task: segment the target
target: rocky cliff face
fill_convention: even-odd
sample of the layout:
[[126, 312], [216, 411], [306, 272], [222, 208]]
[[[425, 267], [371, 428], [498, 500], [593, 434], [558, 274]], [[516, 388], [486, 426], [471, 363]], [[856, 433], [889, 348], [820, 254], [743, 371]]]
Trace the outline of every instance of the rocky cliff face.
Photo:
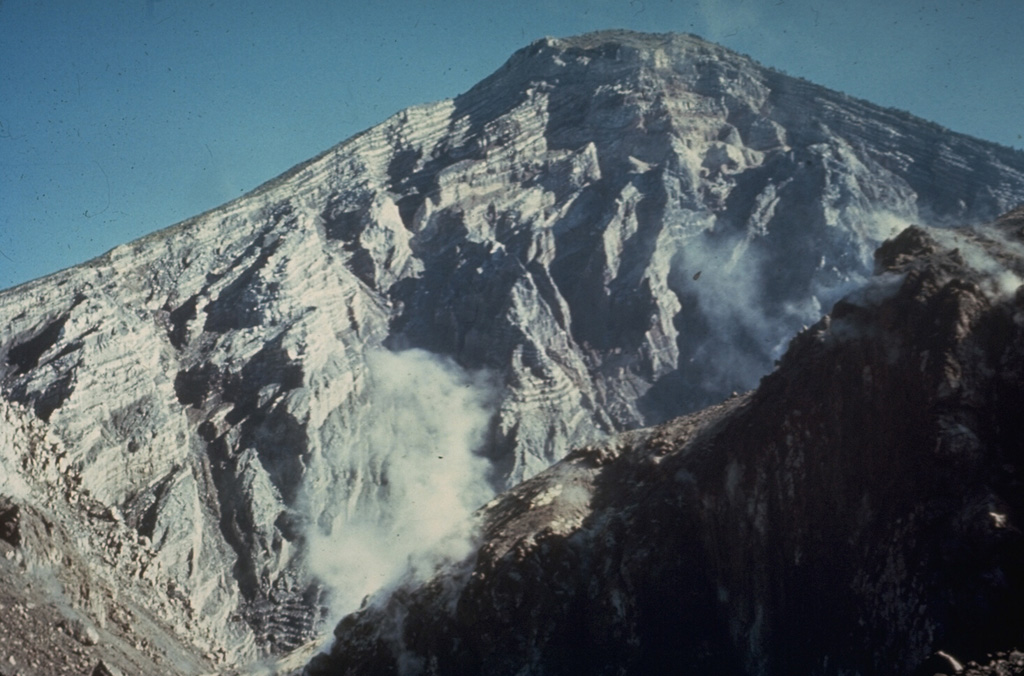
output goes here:
[[571, 448], [622, 430], [657, 423], [756, 384], [793, 333], [870, 274], [870, 251], [910, 220], [963, 222], [987, 219], [1024, 199], [1024, 156], [788, 77], [697, 38], [612, 32], [533, 43], [477, 87], [455, 99], [410, 109], [319, 156], [241, 199], [74, 268], [0, 294], [0, 389], [3, 407], [0, 490], [49, 519], [95, 535], [68, 540], [84, 561], [107, 552], [97, 584], [112, 589], [136, 579], [140, 605], [179, 639], [232, 663], [290, 649], [314, 635], [329, 607], [351, 607], [383, 580], [367, 577], [368, 569], [396, 575], [400, 563], [442, 537], [447, 526], [501, 489], [543, 470]]
[[483, 542], [474, 555], [450, 566], [426, 584], [404, 586], [339, 623], [331, 655], [314, 659], [309, 674], [653, 674], [867, 674], [953, 673], [955, 665], [1001, 656], [987, 673], [1020, 673], [1022, 656], [1009, 650], [1024, 641], [1024, 483], [1024, 432], [1018, 412], [1024, 401], [1024, 286], [1024, 212], [992, 229], [946, 233], [912, 227], [878, 249], [876, 275], [865, 288], [837, 303], [831, 314], [796, 337], [780, 365], [755, 391], [670, 422], [575, 450], [555, 466], [491, 502], [478, 515]]

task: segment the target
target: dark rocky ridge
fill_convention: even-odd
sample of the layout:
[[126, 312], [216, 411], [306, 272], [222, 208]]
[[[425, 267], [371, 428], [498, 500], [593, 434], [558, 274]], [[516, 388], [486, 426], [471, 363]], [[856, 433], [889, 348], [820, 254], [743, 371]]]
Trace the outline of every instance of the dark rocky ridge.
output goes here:
[[[875, 246], [909, 220], [980, 221], [1024, 200], [1024, 155], [796, 80], [694, 37], [607, 32], [578, 38], [541, 40], [515, 54], [500, 71], [460, 97], [402, 112], [232, 203], [117, 249], [94, 261], [0, 294], [0, 493], [12, 494], [22, 514], [40, 514], [74, 534], [46, 551], [21, 548], [22, 564], [4, 569], [13, 576], [55, 576], [71, 595], [54, 597], [98, 623], [107, 609], [82, 604], [82, 575], [57, 564], [65, 555], [88, 564], [90, 597], [133, 608], [205, 658], [175, 661], [188, 674], [215, 660], [221, 669], [290, 650], [318, 633], [328, 600], [308, 543], [348, 512], [367, 518], [393, 509], [408, 448], [369, 435], [380, 394], [373, 359], [387, 349], [422, 347], [459, 365], [441, 369], [455, 389], [488, 390], [481, 405], [492, 414], [474, 476], [498, 489], [513, 485], [596, 437], [666, 420], [752, 386], [768, 371], [791, 334], [868, 276]], [[492, 387], [478, 388], [478, 368], [489, 370]]]
[[479, 515], [483, 543], [471, 559], [454, 565], [423, 586], [406, 586], [340, 623], [331, 655], [314, 659], [308, 674], [842, 674], [911, 674], [941, 650], [963, 663], [999, 661], [970, 673], [1019, 673], [1022, 659], [1008, 651], [1024, 643], [1024, 437], [1024, 292], [1019, 275], [1024, 274], [1024, 211], [989, 229], [948, 234], [912, 227], [878, 249], [876, 276], [865, 289], [837, 303], [830, 315], [795, 338], [779, 366], [756, 390], [690, 416], [574, 451], [564, 461], [493, 501]]

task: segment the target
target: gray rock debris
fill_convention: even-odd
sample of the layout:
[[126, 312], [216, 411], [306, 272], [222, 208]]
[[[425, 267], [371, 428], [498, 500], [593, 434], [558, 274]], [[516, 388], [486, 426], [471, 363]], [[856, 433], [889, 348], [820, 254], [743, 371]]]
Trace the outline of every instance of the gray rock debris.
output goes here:
[[390, 510], [389, 472], [401, 467], [402, 447], [365, 454], [373, 374], [367, 364], [376, 350], [417, 348], [454, 360], [468, 384], [483, 369], [496, 384], [483, 448], [493, 489], [509, 486], [544, 469], [570, 448], [621, 430], [663, 421], [754, 385], [770, 369], [792, 333], [869, 275], [874, 246], [911, 220], [984, 220], [1024, 199], [1024, 155], [791, 78], [695, 37], [612, 32], [539, 41], [516, 53], [500, 70], [458, 98], [408, 109], [290, 171], [238, 200], [54, 275], [0, 294], [0, 491], [77, 520], [72, 547], [95, 578], [116, 591], [128, 580], [148, 616], [202, 650], [222, 649], [234, 663], [295, 648], [315, 635], [324, 615], [322, 591], [308, 564], [307, 535], [326, 511], [367, 519]]
[[[1024, 218], [1010, 216], [993, 228], [958, 231], [956, 247], [942, 244], [949, 234], [912, 227], [883, 245], [876, 256], [879, 271], [867, 288], [840, 301], [829, 315], [794, 339], [779, 367], [757, 390], [659, 426], [580, 448], [553, 467], [493, 500], [480, 513], [481, 545], [468, 558], [440, 570], [426, 583], [410, 583], [379, 597], [338, 624], [330, 654], [315, 657], [305, 673], [483, 674], [850, 674], [1021, 674], [1024, 657], [1014, 649], [1024, 637], [1024, 500], [1021, 408], [1024, 399]], [[1014, 277], [1013, 292], [994, 282], [993, 275]], [[997, 273], [982, 256], [1002, 262]]]
[[104, 661], [100, 660], [91, 673], [91, 676], [124, 676], [121, 670], [113, 666], [106, 664]]

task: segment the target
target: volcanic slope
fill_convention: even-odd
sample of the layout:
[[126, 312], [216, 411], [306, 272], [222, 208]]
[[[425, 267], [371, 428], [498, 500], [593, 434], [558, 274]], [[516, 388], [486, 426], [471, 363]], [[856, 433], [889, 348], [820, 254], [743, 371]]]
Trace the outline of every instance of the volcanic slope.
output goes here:
[[[615, 432], [664, 421], [755, 385], [795, 331], [869, 276], [873, 248], [910, 221], [961, 223], [988, 219], [1024, 200], [1024, 155], [788, 77], [693, 36], [605, 32], [575, 38], [540, 40], [518, 52], [493, 75], [454, 100], [410, 108], [221, 208], [121, 247], [93, 261], [0, 294], [0, 390], [3, 406], [0, 490], [24, 510], [78, 534], [25, 558], [27, 568], [62, 578], [62, 546], [91, 571], [95, 589], [128, 589], [169, 634], [229, 664], [288, 650], [314, 635], [328, 605], [344, 607], [339, 590], [374, 585], [350, 577], [381, 559], [322, 563], [315, 550], [390, 552], [399, 561], [431, 543], [410, 538], [425, 511], [420, 483], [456, 500], [433, 505], [437, 531], [499, 490], [541, 471], [574, 447]], [[381, 412], [420, 411], [397, 422]]]
[[1024, 431], [1019, 413], [1024, 397], [1024, 210], [990, 228], [947, 232], [910, 227], [877, 251], [878, 273], [867, 286], [839, 301], [830, 314], [795, 338], [778, 368], [753, 391], [690, 415], [575, 450], [555, 466], [493, 500], [477, 515], [482, 541], [473, 555], [444, 569], [427, 583], [404, 585], [339, 623], [331, 653], [313, 659], [307, 674], [655, 674], [951, 674], [955, 672], [1011, 674], [1024, 673], [1024, 518]]

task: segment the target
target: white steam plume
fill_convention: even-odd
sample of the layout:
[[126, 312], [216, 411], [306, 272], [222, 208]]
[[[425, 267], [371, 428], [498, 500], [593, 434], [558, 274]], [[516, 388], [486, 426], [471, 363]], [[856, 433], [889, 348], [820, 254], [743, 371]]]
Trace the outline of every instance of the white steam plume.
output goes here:
[[[1010, 238], [998, 228], [987, 225], [979, 225], [959, 230], [937, 229], [929, 232], [944, 246], [956, 250], [967, 264], [987, 276], [983, 279], [982, 288], [991, 300], [998, 301], [1014, 295], [1024, 282], [1019, 269], [1015, 270], [1011, 264], [1015, 257], [1024, 257], [1024, 246]], [[1007, 251], [1013, 256], [1006, 256]]]
[[[815, 323], [840, 298], [865, 284], [872, 273], [872, 255], [879, 244], [911, 223], [887, 211], [842, 213], [843, 230], [852, 233], [853, 246], [831, 251], [850, 251], [845, 260], [830, 260], [827, 253], [822, 255], [813, 269], [793, 276], [790, 287], [776, 285], [771, 295], [765, 291], [769, 278], [779, 278], [779, 267], [804, 265], [804, 261], [769, 260], [756, 239], [766, 234], [749, 231], [727, 234], [715, 231], [711, 221], [707, 230], [680, 242], [675, 262], [677, 289], [684, 307], [695, 305], [698, 325], [680, 327], [688, 343], [680, 354], [681, 366], [692, 374], [690, 385], [704, 394], [703, 406], [735, 390], [741, 391], [754, 387], [762, 376], [771, 371], [774, 362], [785, 352], [791, 339], [803, 326]], [[789, 299], [779, 303], [779, 296]]]
[[332, 614], [339, 617], [358, 608], [361, 600], [419, 567], [429, 569], [440, 559], [457, 560], [470, 554], [469, 514], [494, 495], [488, 480], [489, 462], [474, 452], [483, 444], [493, 410], [495, 383], [484, 373], [467, 373], [452, 362], [418, 349], [395, 353], [379, 350], [369, 353], [366, 388], [340, 439], [313, 461], [323, 466], [310, 468], [313, 475], [329, 478], [321, 484], [334, 493], [308, 502], [325, 506], [320, 514], [313, 514], [307, 537], [311, 570], [329, 588]]

